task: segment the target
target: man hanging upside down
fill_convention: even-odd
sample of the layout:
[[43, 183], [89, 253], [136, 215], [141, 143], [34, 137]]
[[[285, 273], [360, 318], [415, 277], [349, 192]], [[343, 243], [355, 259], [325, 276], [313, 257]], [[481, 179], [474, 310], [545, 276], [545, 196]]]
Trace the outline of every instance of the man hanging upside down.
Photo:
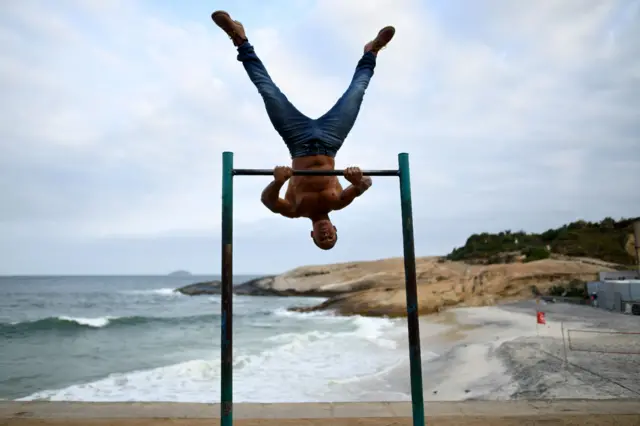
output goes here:
[[[213, 21], [230, 37], [238, 52], [237, 58], [243, 65], [249, 77], [262, 97], [270, 120], [288, 148], [292, 158], [291, 167], [281, 166], [274, 168], [274, 180], [262, 192], [262, 203], [273, 212], [291, 218], [305, 217], [311, 219], [313, 227], [311, 237], [318, 247], [325, 250], [331, 249], [337, 241], [337, 230], [328, 217], [329, 212], [342, 209], [352, 203], [355, 198], [363, 194], [372, 184], [370, 177], [363, 176], [359, 168], [351, 167], [344, 170], [344, 176], [351, 185], [343, 190], [336, 176], [293, 176], [293, 170], [333, 170], [335, 166], [335, 156], [352, 128], [356, 119], [367, 87], [374, 72], [378, 52], [388, 44], [395, 34], [395, 29], [390, 26], [383, 28], [374, 39], [364, 46], [364, 53], [357, 65], [351, 82], [347, 90], [332, 108], [319, 119], [310, 119], [296, 109], [274, 83], [249, 42], [242, 24], [232, 19], [227, 12], [217, 11], [212, 14]], [[280, 188], [289, 180], [289, 184], [284, 199], [279, 197]]]

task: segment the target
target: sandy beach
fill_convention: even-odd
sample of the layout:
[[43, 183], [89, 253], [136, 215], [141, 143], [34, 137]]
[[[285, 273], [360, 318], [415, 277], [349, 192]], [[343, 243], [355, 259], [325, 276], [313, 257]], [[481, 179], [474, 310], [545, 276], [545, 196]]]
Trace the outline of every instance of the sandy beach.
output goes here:
[[[456, 308], [442, 313], [421, 318], [421, 341], [424, 397], [426, 401], [449, 401], [482, 400], [495, 401], [545, 399], [607, 399], [640, 397], [640, 334], [621, 335], [617, 332], [637, 332], [640, 328], [640, 318], [612, 313], [586, 306], [536, 303], [532, 300], [490, 307]], [[399, 391], [398, 395], [410, 394], [408, 364], [404, 363], [383, 377], [365, 378], [352, 386], [388, 386]], [[536, 325], [536, 308], [546, 313], [546, 325]], [[584, 330], [600, 332], [585, 334]]]

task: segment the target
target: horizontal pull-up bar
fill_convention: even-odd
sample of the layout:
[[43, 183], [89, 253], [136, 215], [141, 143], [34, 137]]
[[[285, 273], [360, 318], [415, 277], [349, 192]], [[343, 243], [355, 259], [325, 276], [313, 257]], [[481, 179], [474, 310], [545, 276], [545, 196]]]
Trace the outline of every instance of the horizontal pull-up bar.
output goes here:
[[[344, 175], [344, 170], [294, 170], [292, 175], [299, 176], [340, 176]], [[273, 170], [267, 169], [233, 169], [233, 175], [242, 176], [273, 176]], [[366, 176], [399, 176], [399, 170], [363, 170], [362, 173]]]
[[[363, 175], [368, 176], [377, 176], [381, 177], [388, 176], [394, 176], [399, 177], [401, 173], [403, 161], [408, 163], [408, 153], [400, 153], [398, 157], [400, 168], [393, 170], [362, 170]], [[344, 170], [294, 170], [292, 175], [301, 176], [340, 176], [344, 175]], [[236, 176], [273, 176], [273, 169], [231, 169], [231, 175]], [[230, 151], [223, 153], [223, 159], [226, 155], [230, 162], [233, 155]]]

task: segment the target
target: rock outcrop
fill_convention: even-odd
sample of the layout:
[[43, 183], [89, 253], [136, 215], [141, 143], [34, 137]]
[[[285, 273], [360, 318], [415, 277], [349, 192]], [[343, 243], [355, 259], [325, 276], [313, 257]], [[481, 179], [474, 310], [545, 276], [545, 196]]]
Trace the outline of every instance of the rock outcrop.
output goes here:
[[222, 293], [220, 288], [221, 282], [216, 280], [216, 281], [201, 282], [192, 284], [177, 289], [174, 291], [186, 295], [192, 296], [201, 295], [214, 295]]
[[[544, 292], [554, 285], [567, 283], [573, 280], [589, 281], [597, 279], [597, 272], [615, 270], [615, 265], [591, 259], [576, 258], [548, 259], [525, 263], [481, 265], [450, 261], [437, 257], [416, 258], [419, 307], [420, 314], [429, 314], [454, 306], [480, 306], [496, 304], [501, 301], [513, 301], [533, 298], [534, 290]], [[290, 308], [295, 311], [304, 312], [323, 310], [333, 310], [342, 315], [387, 316], [393, 317], [406, 315], [406, 298], [403, 261], [400, 257], [373, 261], [299, 267], [280, 275], [257, 278], [234, 287], [234, 294], [264, 296], [292, 296], [325, 297], [329, 299], [313, 307]], [[176, 290], [187, 295], [220, 294], [220, 281], [193, 284]]]
[[[573, 280], [589, 281], [597, 279], [597, 273], [606, 270], [614, 270], [612, 266], [607, 267], [600, 263], [581, 260], [564, 260], [548, 259], [534, 262], [490, 265], [471, 265], [460, 262], [453, 262], [431, 257], [417, 259], [418, 302], [420, 314], [429, 314], [454, 306], [479, 306], [492, 305], [502, 301], [513, 301], [533, 298], [533, 290], [544, 292], [554, 285], [567, 283]], [[351, 287], [347, 286], [350, 290], [334, 296], [316, 306], [291, 309], [300, 312], [324, 310], [333, 310], [342, 315], [385, 316], [393, 317], [406, 316], [406, 293], [404, 287], [403, 259], [388, 259], [382, 261], [353, 263], [320, 267], [297, 268], [296, 274], [299, 285], [309, 291], [313, 282], [318, 288], [327, 290], [323, 282], [335, 283], [333, 288], [341, 288], [344, 283], [358, 282], [362, 283], [375, 282], [373, 286]], [[305, 273], [316, 271], [320, 268], [328, 268], [321, 281], [317, 276], [304, 279]], [[288, 283], [293, 286], [294, 282], [290, 275]]]
[[[340, 268], [334, 272], [336, 265], [301, 267], [277, 276], [266, 276], [250, 280], [234, 287], [234, 294], [261, 296], [291, 296], [328, 297], [378, 287], [384, 280], [384, 271], [363, 276], [357, 275], [363, 271], [356, 268], [351, 274], [339, 273], [337, 276], [335, 272], [343, 272]], [[216, 280], [191, 284], [180, 288], [175, 291], [188, 295], [213, 295], [221, 293], [220, 281]]]
[[[240, 295], [267, 296], [276, 296], [287, 295], [285, 294], [280, 294], [270, 288], [270, 284], [274, 281], [275, 276], [266, 276], [250, 280], [233, 288], [233, 293]], [[176, 289], [175, 291], [189, 296], [206, 295], [216, 295], [221, 294], [221, 281], [217, 280], [202, 282], [192, 284]]]
[[276, 276], [266, 276], [250, 280], [239, 285], [234, 287], [234, 294], [242, 295], [265, 296], [277, 296], [280, 295], [270, 290], [270, 282], [271, 284]]

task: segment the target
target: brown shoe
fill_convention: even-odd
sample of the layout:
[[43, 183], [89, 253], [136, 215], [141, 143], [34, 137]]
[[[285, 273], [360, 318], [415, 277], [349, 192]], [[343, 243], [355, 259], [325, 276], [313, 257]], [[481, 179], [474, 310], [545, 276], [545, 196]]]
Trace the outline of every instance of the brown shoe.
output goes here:
[[391, 40], [395, 34], [395, 28], [392, 26], [387, 26], [380, 30], [378, 34], [375, 39], [371, 41], [364, 46], [364, 51], [365, 53], [370, 51], [375, 54], [376, 54], [385, 47]]
[[234, 21], [227, 12], [223, 11], [216, 11], [212, 13], [211, 17], [215, 24], [223, 30], [229, 37], [233, 42], [235, 46], [238, 46], [247, 41], [247, 39], [243, 25], [238, 21]]

